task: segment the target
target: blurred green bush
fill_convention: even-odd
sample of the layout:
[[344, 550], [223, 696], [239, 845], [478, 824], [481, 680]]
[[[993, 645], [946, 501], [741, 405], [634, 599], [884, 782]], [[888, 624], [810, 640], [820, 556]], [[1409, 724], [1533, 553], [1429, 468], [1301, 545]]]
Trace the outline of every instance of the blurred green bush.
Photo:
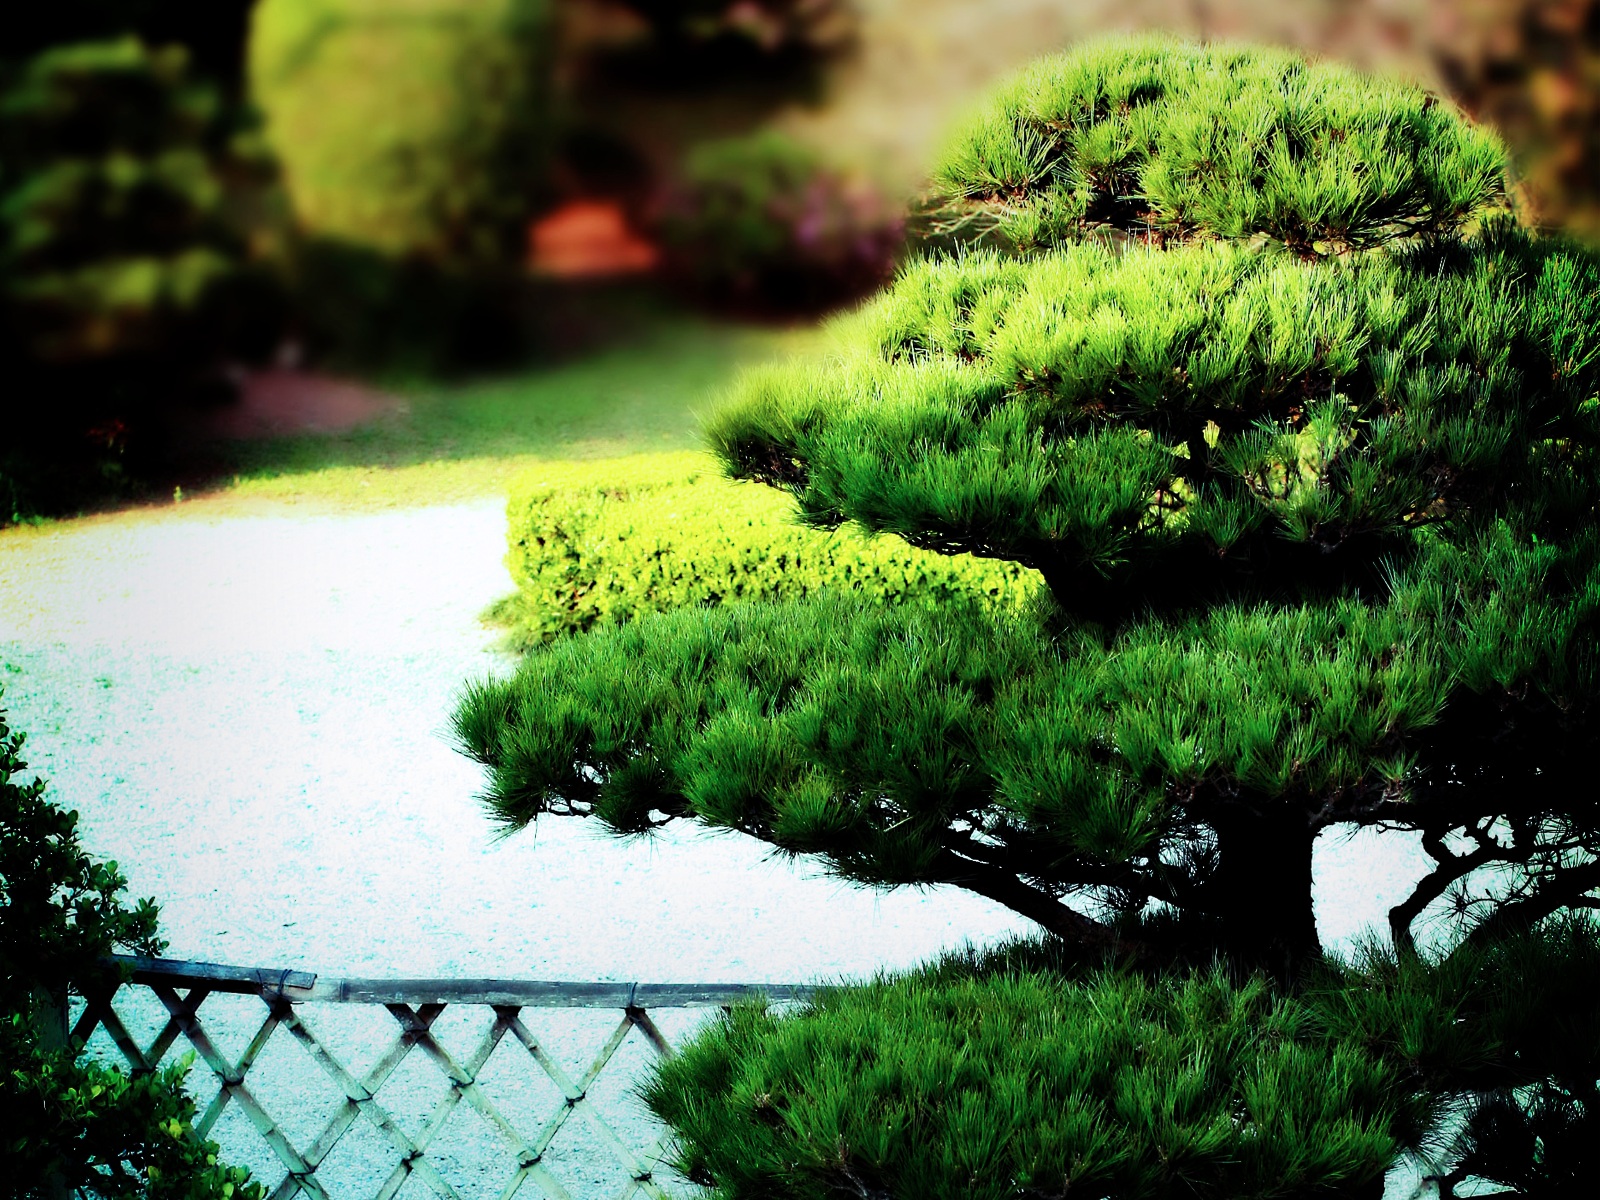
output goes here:
[[324, 238], [295, 239], [283, 267], [292, 305], [291, 326], [311, 360], [341, 369], [436, 375], [513, 363], [527, 356], [531, 347], [544, 338], [537, 288], [512, 265], [471, 267], [414, 256], [396, 258], [351, 242]]
[[597, 626], [620, 624], [649, 612], [743, 600], [794, 599], [823, 587], [856, 591], [878, 601], [915, 602], [941, 606], [967, 602], [1002, 608], [1020, 608], [1034, 595], [1036, 575], [1014, 564], [921, 551], [892, 536], [870, 537], [844, 528], [828, 534], [794, 524], [790, 498], [774, 491], [722, 480], [714, 460], [697, 453], [634, 456], [601, 463], [549, 464], [527, 473], [514, 482], [508, 504], [509, 548], [507, 564], [519, 592], [502, 614], [511, 626], [513, 640], [526, 647]]
[[26, 20], [8, 23], [0, 58], [20, 61], [49, 48], [73, 43], [106, 40], [132, 35], [151, 46], [182, 45], [188, 53], [193, 74], [216, 86], [229, 99], [237, 99], [242, 89], [244, 50], [249, 14], [255, 0], [53, 0], [48, 4], [30, 5]]
[[244, 352], [272, 326], [275, 291], [268, 275], [253, 265], [231, 205], [261, 170], [238, 140], [235, 114], [212, 85], [191, 75], [182, 46], [153, 47], [131, 36], [52, 47], [7, 65], [0, 79], [0, 345], [12, 370], [0, 408], [6, 434], [0, 467], [0, 521], [28, 507], [52, 507], [90, 487], [115, 484], [130, 437], [153, 412], [211, 382], [224, 356]]
[[682, 284], [709, 302], [780, 312], [812, 311], [857, 298], [885, 283], [892, 274], [903, 234], [903, 217], [871, 186], [828, 167], [817, 153], [786, 135], [771, 131], [703, 143], [690, 152], [662, 210], [660, 233], [669, 272]]
[[1515, 0], [1457, 5], [1435, 0], [1435, 58], [1453, 96], [1478, 118], [1497, 127], [1514, 148], [1536, 217], [1543, 223], [1571, 228], [1592, 238], [1600, 234], [1600, 47], [1600, 0]]
[[412, 255], [440, 262], [495, 263], [519, 257], [525, 219], [535, 206], [545, 172], [551, 35], [547, 0], [262, 0], [253, 14], [248, 73], [255, 98], [265, 112], [267, 137], [280, 160], [295, 213], [306, 233], [347, 242], [396, 257]]
[[854, 35], [855, 23], [847, 5], [839, 0], [621, 0], [621, 6], [634, 12], [646, 22], [657, 45], [663, 49], [680, 49], [687, 44], [704, 44], [722, 40], [744, 41], [767, 55], [791, 50], [822, 54], [843, 47]]

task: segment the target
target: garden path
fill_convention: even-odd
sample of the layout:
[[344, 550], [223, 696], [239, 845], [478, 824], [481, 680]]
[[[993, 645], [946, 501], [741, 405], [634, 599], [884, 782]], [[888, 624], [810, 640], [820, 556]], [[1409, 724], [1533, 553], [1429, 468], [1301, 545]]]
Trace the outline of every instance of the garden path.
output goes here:
[[221, 516], [203, 500], [166, 510], [0, 534], [0, 678], [14, 725], [30, 734], [29, 758], [61, 802], [81, 810], [85, 845], [123, 865], [135, 893], [159, 898], [170, 955], [357, 975], [488, 975], [578, 979], [801, 980], [911, 963], [968, 937], [987, 941], [1023, 925], [1007, 911], [958, 892], [872, 896], [769, 859], [751, 840], [673, 829], [651, 843], [616, 843], [577, 821], [546, 821], [536, 833], [500, 841], [474, 801], [480, 770], [450, 747], [445, 729], [456, 688], [472, 675], [511, 669], [477, 615], [511, 586], [503, 567], [503, 503], [487, 502], [362, 514], [301, 513], [289, 506]]

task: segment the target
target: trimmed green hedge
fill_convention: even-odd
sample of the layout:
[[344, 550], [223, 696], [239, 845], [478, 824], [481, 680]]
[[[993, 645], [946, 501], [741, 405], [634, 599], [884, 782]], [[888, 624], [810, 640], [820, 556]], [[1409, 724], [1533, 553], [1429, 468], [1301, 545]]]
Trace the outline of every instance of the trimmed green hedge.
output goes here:
[[507, 614], [518, 642], [532, 646], [567, 633], [623, 623], [644, 613], [737, 600], [800, 598], [824, 586], [852, 590], [879, 601], [919, 601], [943, 607], [966, 599], [1001, 608], [1023, 606], [1035, 592], [1036, 574], [1014, 564], [917, 550], [894, 536], [869, 537], [849, 529], [823, 533], [794, 524], [792, 499], [767, 488], [722, 480], [714, 460], [697, 453], [635, 456], [596, 463], [549, 464], [523, 475], [513, 486], [508, 506], [509, 542], [508, 566], [519, 591]]

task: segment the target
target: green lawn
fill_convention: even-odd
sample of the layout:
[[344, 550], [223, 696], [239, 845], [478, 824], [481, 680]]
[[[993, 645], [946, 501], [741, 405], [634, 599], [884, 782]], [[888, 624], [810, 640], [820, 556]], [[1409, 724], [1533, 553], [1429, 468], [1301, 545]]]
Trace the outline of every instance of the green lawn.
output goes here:
[[404, 401], [405, 409], [352, 432], [238, 444], [227, 451], [232, 477], [220, 486], [224, 495], [383, 506], [454, 500], [501, 492], [512, 475], [538, 460], [596, 458], [696, 446], [698, 413], [707, 407], [743, 365], [800, 352], [818, 343], [817, 330], [756, 328], [685, 319], [662, 319], [629, 340], [566, 363], [466, 382], [386, 380], [383, 387]]

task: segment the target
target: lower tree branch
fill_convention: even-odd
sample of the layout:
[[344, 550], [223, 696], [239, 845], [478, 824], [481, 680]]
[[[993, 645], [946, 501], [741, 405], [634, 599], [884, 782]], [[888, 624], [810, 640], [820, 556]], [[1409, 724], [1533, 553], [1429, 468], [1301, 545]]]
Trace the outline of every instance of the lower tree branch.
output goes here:
[[1034, 921], [1048, 932], [1067, 941], [1098, 947], [1113, 947], [1120, 944], [1120, 940], [1111, 928], [1072, 909], [1044, 890], [1028, 885], [1014, 875], [963, 859], [947, 850], [940, 858], [935, 869], [942, 881], [965, 888], [1005, 906]]
[[1439, 898], [1456, 882], [1474, 870], [1505, 857], [1504, 851], [1492, 843], [1480, 843], [1470, 854], [1453, 856], [1444, 844], [1443, 831], [1430, 830], [1424, 833], [1423, 844], [1425, 849], [1440, 866], [1424, 878], [1406, 899], [1389, 910], [1388, 919], [1394, 946], [1403, 957], [1415, 959], [1418, 953], [1411, 925], [1429, 905]]

